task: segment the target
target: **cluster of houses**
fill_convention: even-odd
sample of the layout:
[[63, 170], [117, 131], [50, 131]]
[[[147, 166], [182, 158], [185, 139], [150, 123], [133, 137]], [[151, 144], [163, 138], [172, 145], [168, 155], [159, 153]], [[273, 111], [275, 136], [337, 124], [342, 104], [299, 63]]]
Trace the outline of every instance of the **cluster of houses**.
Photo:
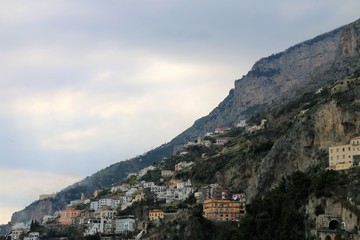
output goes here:
[[26, 240], [38, 240], [40, 239], [40, 235], [39, 232], [34, 232], [30, 231], [30, 226], [28, 226], [22, 225], [24, 226], [19, 226], [12, 230], [7, 237], [8, 238], [9, 238], [12, 240], [17, 240], [21, 239]]
[[[228, 221], [237, 221], [245, 212], [245, 204], [246, 200], [244, 194], [230, 194], [227, 189], [218, 184], [211, 184], [198, 189], [193, 186], [190, 179], [186, 180], [176, 178], [176, 173], [188, 170], [192, 168], [194, 162], [181, 161], [176, 164], [173, 169], [161, 169], [161, 178], [157, 183], [150, 181], [139, 181], [148, 172], [157, 168], [153, 166], [147, 167], [136, 173], [130, 173], [127, 178], [129, 179], [135, 176], [138, 180], [131, 184], [127, 181], [119, 185], [113, 186], [108, 190], [112, 194], [102, 194], [100, 197], [101, 190], [95, 191], [92, 199], [86, 198], [83, 193], [80, 199], [72, 201], [62, 210], [51, 215], [44, 216], [42, 220], [42, 225], [55, 226], [80, 226], [84, 231], [84, 235], [93, 235], [98, 233], [109, 236], [132, 233], [138, 229], [142, 230], [144, 226], [137, 226], [139, 219], [136, 219], [134, 215], [119, 216], [118, 210], [124, 210], [131, 206], [135, 203], [145, 199], [146, 192], [150, 192], [155, 197], [156, 201], [172, 204], [186, 200], [191, 195], [195, 196], [197, 203], [203, 204], [204, 210], [204, 217], [211, 220]], [[14, 229], [9, 236], [13, 239], [18, 239], [21, 234], [27, 233], [26, 240], [36, 240], [40, 238], [38, 233], [29, 233], [28, 229], [24, 228]], [[154, 221], [165, 218], [167, 216], [174, 216], [174, 213], [167, 213], [160, 209], [153, 209], [148, 212], [148, 221]], [[216, 128], [214, 135], [217, 136], [224, 133], [230, 129]], [[227, 139], [218, 138], [216, 144], [222, 145], [226, 143]], [[195, 144], [208, 144], [206, 139], [198, 142]], [[55, 195], [44, 195], [40, 198], [53, 198]]]

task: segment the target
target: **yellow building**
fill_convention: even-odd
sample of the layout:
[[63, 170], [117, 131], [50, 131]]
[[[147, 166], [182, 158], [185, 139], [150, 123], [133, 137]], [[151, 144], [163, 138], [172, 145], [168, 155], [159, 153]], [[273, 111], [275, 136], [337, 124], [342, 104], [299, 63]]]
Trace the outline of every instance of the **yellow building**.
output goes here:
[[163, 219], [164, 217], [164, 213], [163, 211], [158, 209], [153, 209], [155, 210], [151, 210], [149, 213], [149, 218], [150, 220]]
[[210, 220], [229, 221], [235, 221], [239, 219], [240, 217], [240, 213], [241, 203], [238, 201], [231, 200], [225, 199], [206, 199], [203, 203], [203, 209], [204, 217]]
[[329, 169], [340, 170], [348, 169], [354, 165], [358, 165], [358, 164], [360, 160], [360, 137], [352, 138], [350, 144], [347, 145], [335, 146], [329, 148]]

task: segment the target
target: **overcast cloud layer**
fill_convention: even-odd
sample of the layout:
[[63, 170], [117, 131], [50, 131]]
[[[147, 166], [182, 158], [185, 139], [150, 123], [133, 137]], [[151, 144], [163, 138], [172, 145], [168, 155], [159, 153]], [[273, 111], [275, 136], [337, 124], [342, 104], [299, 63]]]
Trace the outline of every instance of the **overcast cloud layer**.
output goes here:
[[360, 17], [360, 2], [356, 0], [285, 1], [281, 0], [274, 1], [152, 0], [95, 1], [91, 0], [16, 1], [4, 0], [0, 9], [0, 111], [0, 180], [0, 223], [6, 223], [14, 210], [20, 210], [37, 198], [39, 194], [55, 192], [113, 163], [133, 157], [169, 141], [199, 118], [207, 114], [225, 98], [234, 81], [247, 73], [256, 60], [288, 48], [292, 45], [356, 20]]

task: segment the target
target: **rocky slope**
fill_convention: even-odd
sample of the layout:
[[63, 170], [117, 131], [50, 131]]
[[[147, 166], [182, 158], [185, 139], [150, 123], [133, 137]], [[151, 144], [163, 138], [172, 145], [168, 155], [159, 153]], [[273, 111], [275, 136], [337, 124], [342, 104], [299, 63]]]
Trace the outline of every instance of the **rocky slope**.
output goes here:
[[246, 119], [259, 110], [264, 109], [265, 106], [276, 104], [282, 104], [301, 96], [304, 91], [314, 90], [323, 86], [334, 80], [341, 79], [350, 74], [359, 66], [360, 40], [360, 20], [355, 22], [291, 47], [285, 51], [259, 60], [245, 76], [235, 82], [235, 88], [231, 90], [225, 100], [218, 105], [210, 114], [197, 122], [190, 128], [180, 135], [185, 138], [194, 137], [213, 129], [218, 126], [232, 126], [237, 123], [240, 119]]
[[[283, 52], [258, 60], [248, 74], [235, 82], [235, 88], [230, 91], [228, 96], [207, 116], [196, 121], [194, 125], [176, 137], [169, 143], [154, 150], [143, 156], [137, 157], [131, 160], [117, 163], [65, 189], [57, 195], [56, 205], [52, 210], [63, 207], [65, 203], [77, 198], [83, 192], [89, 195], [94, 189], [106, 187], [124, 178], [129, 172], [133, 172], [160, 160], [171, 153], [175, 146], [194, 139], [219, 126], [233, 126], [241, 119], [245, 119], [270, 107], [285, 106], [289, 101], [299, 98], [305, 92], [314, 90], [336, 80], [352, 74], [360, 65], [359, 55], [360, 51], [360, 20], [294, 46]], [[250, 195], [260, 191], [275, 182], [280, 177], [296, 169], [302, 170], [315, 163], [310, 160], [314, 153], [307, 150], [309, 145], [316, 145], [324, 149], [328, 146], [327, 136], [331, 134], [331, 126], [326, 136], [326, 131], [312, 132], [307, 131], [309, 123], [315, 126], [321, 125], [321, 115], [315, 115], [302, 123], [295, 123], [300, 126], [281, 139], [277, 141], [269, 154], [258, 164], [247, 163], [246, 174], [249, 186], [248, 191]], [[13, 215], [12, 223], [29, 220], [38, 210], [44, 213], [41, 201]], [[283, 145], [291, 140], [302, 147], [290, 154], [283, 150]], [[353, 131], [358, 130], [356, 126], [353, 130], [342, 135], [349, 137]], [[328, 109], [333, 109], [335, 115], [335, 108], [329, 104]], [[231, 170], [239, 175], [236, 167]], [[277, 162], [276, 159], [284, 159], [284, 162]], [[300, 152], [302, 157], [296, 161]], [[347, 122], [346, 118], [340, 120]], [[338, 121], [334, 117], [334, 122]], [[331, 111], [327, 111], [329, 115]]]
[[304, 171], [314, 166], [319, 165], [326, 167], [328, 163], [327, 152], [328, 147], [338, 144], [348, 144], [351, 138], [360, 133], [360, 115], [358, 111], [360, 108], [360, 81], [359, 78], [352, 88], [342, 93], [342, 97], [338, 99], [336, 94], [328, 94], [327, 99], [323, 99], [324, 102], [310, 109], [295, 122], [293, 127], [275, 143], [272, 149], [261, 162], [258, 170], [250, 182], [248, 192], [251, 197], [255, 194], [275, 185], [284, 176], [297, 170]]

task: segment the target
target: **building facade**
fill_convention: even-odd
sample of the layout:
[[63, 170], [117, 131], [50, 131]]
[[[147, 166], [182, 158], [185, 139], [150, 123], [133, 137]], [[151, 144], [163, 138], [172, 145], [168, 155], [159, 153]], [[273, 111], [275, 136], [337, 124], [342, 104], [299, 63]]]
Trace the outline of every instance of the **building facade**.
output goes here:
[[155, 210], [151, 210], [149, 213], [149, 219], [152, 220], [163, 219], [164, 217], [164, 213], [163, 211], [158, 209], [153, 209]]
[[122, 216], [118, 217], [115, 221], [115, 234], [122, 234], [130, 232], [134, 232], [136, 227], [135, 219], [133, 215], [129, 215], [127, 216]]
[[60, 212], [59, 224], [62, 225], [68, 225], [73, 224], [75, 219], [80, 215], [80, 211], [75, 209], [75, 208], [70, 207], [65, 209]]
[[240, 217], [240, 214], [241, 204], [239, 201], [235, 201], [227, 199], [205, 199], [203, 205], [203, 210], [204, 216], [205, 218], [210, 220], [225, 221], [238, 221]]
[[349, 168], [353, 166], [358, 164], [360, 160], [360, 137], [352, 138], [350, 144], [346, 145], [334, 146], [329, 148], [329, 169], [338, 170], [348, 169]]

